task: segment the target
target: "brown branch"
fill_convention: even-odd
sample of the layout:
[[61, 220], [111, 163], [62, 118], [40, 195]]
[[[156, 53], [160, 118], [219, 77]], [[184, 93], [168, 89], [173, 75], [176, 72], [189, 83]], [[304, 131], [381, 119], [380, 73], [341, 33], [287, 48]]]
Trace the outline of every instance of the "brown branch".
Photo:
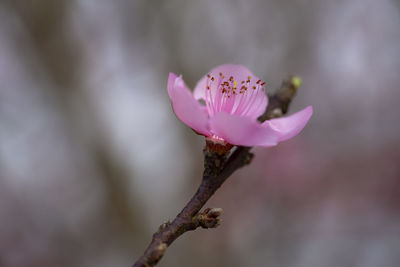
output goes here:
[[[217, 190], [234, 171], [250, 163], [253, 155], [250, 151], [252, 147], [238, 147], [229, 155], [230, 146], [228, 147], [214, 143], [207, 140], [207, 144], [204, 150], [205, 157], [203, 179], [197, 191], [192, 198], [172, 222], [166, 222], [160, 226], [157, 232], [153, 234], [152, 240], [142, 256], [136, 262], [132, 267], [147, 267], [156, 265], [172, 242], [185, 232], [197, 229], [198, 227], [207, 228], [216, 228], [221, 222], [220, 216], [223, 209], [215, 208], [212, 209], [208, 208], [199, 214], [200, 210]], [[290, 104], [296, 93], [298, 85], [292, 76], [288, 81], [284, 81], [279, 89], [273, 95], [269, 96], [269, 103], [266, 112], [258, 119], [262, 122], [268, 119], [279, 117], [286, 113]]]

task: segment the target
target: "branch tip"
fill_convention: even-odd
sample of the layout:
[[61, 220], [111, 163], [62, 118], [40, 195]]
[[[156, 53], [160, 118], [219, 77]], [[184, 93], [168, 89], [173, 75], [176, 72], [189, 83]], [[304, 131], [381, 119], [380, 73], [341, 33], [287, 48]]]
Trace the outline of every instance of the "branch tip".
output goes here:
[[[197, 191], [192, 198], [172, 222], [168, 221], [162, 224], [154, 235], [152, 240], [145, 252], [137, 261], [133, 266], [136, 267], [150, 267], [155, 265], [161, 258], [170, 244], [177, 238], [184, 233], [188, 231], [194, 230], [199, 227], [206, 228], [215, 228], [221, 224], [222, 208], [207, 208], [203, 212], [199, 212], [208, 200], [232, 173], [245, 165], [250, 164], [254, 156], [250, 151], [251, 147], [238, 146], [234, 151], [231, 151], [232, 145], [217, 140], [207, 139], [204, 151], [204, 170], [203, 179]], [[268, 95], [269, 103], [265, 112], [257, 119], [261, 122], [270, 119], [280, 117], [287, 113], [290, 104], [302, 82], [301, 78], [297, 76], [292, 76], [287, 80], [283, 81], [281, 87], [274, 93]]]

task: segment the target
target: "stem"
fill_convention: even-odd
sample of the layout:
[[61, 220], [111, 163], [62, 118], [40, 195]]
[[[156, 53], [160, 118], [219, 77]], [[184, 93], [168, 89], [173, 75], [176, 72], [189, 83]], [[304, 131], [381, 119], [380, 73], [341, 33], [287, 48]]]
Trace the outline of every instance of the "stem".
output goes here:
[[[169, 245], [181, 235], [188, 231], [194, 230], [199, 227], [206, 228], [214, 228], [218, 226], [220, 222], [221, 209], [207, 209], [200, 213], [200, 210], [232, 173], [238, 169], [250, 163], [253, 155], [250, 151], [252, 147], [237, 147], [235, 151], [229, 156], [229, 151], [218, 152], [207, 145], [204, 151], [205, 155], [205, 166], [202, 181], [194, 195], [172, 222], [163, 223], [153, 235], [151, 242], [143, 254], [132, 267], [148, 267], [156, 265], [162, 257]], [[259, 119], [261, 122], [272, 118], [280, 117], [287, 112], [290, 103], [296, 94], [297, 88], [291, 77], [288, 81], [284, 81], [279, 89], [273, 95], [269, 97], [269, 104], [265, 113]]]

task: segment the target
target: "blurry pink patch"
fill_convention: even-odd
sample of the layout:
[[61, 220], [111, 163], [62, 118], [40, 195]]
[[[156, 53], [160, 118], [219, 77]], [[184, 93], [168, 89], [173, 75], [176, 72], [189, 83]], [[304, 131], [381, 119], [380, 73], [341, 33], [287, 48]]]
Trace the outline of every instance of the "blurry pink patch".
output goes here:
[[[170, 73], [168, 81], [168, 92], [176, 116], [184, 123], [200, 134], [212, 139], [229, 143], [233, 145], [246, 146], [260, 146], [267, 147], [276, 145], [281, 141], [287, 140], [298, 134], [306, 125], [312, 114], [312, 107], [310, 106], [288, 117], [270, 120], [260, 123], [256, 119], [265, 112], [268, 102], [264, 87], [265, 83], [244, 66], [227, 64], [216, 67], [212, 70], [197, 83], [193, 93], [186, 86], [181, 76]], [[203, 100], [205, 105], [200, 104], [199, 100]]]

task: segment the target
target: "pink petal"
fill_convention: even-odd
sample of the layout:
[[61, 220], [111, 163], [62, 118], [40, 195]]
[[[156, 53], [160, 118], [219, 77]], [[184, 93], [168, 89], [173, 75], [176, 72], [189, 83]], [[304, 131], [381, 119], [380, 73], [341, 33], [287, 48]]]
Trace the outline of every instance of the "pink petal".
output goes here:
[[304, 109], [290, 116], [271, 120], [264, 122], [263, 125], [268, 125], [276, 132], [279, 141], [284, 141], [289, 139], [297, 135], [305, 126], [309, 120], [313, 112], [312, 106], [309, 106]]
[[210, 135], [208, 124], [208, 114], [205, 107], [200, 104], [193, 96], [189, 89], [186, 86], [181, 76], [179, 77], [170, 72], [168, 82], [168, 93], [171, 100], [174, 111], [177, 117], [184, 123], [190, 127], [194, 130], [206, 136]]
[[205, 100], [206, 98], [206, 89], [207, 75], [205, 75], [198, 81], [193, 91], [193, 93], [194, 97], [198, 100], [201, 99]]
[[264, 113], [267, 107], [268, 103], [268, 98], [266, 95], [265, 91], [257, 90], [258, 91], [253, 91], [249, 94], [248, 98], [249, 104], [248, 106], [244, 108], [243, 112], [241, 112], [242, 116], [248, 116], [254, 119], [256, 119]]
[[211, 132], [217, 136], [234, 145], [249, 146], [263, 146], [267, 147], [276, 145], [278, 140], [277, 136], [274, 130], [271, 129], [269, 125], [263, 125], [254, 119], [247, 117], [242, 117], [235, 115], [228, 114], [223, 112], [221, 112], [214, 115], [210, 120], [210, 124]]
[[168, 79], [167, 88], [170, 99], [172, 99], [172, 95], [175, 82], [175, 81], [178, 77], [174, 73], [170, 72], [169, 75]]

